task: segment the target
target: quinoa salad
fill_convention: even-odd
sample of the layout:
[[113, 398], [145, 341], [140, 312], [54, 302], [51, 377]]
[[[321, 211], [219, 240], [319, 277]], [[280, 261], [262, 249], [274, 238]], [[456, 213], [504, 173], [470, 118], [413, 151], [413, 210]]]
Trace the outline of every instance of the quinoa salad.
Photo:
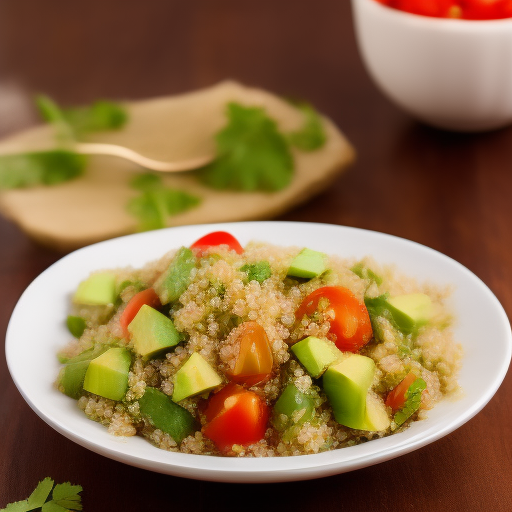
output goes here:
[[253, 240], [244, 247], [229, 233], [214, 231], [187, 247], [180, 247], [141, 268], [102, 269], [94, 272], [75, 289], [66, 321], [71, 341], [57, 353], [62, 366], [55, 387], [76, 401], [79, 408], [90, 419], [104, 425], [113, 436], [142, 436], [158, 448], [182, 453], [238, 457], [288, 456], [310, 454], [351, 446], [397, 433], [420, 420], [441, 400], [456, 397], [460, 391], [457, 379], [463, 352], [453, 335], [453, 318], [447, 305], [451, 289], [417, 281], [400, 273], [400, 269], [380, 265], [371, 258], [345, 259], [306, 247], [281, 247]]

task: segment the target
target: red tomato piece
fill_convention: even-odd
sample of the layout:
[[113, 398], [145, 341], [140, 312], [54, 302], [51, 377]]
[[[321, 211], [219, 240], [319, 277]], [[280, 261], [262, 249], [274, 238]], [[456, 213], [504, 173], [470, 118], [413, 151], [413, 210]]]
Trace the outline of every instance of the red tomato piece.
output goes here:
[[512, 0], [459, 0], [460, 5], [462, 12], [462, 17], [466, 19], [479, 20], [484, 20], [508, 18], [512, 16]]
[[268, 419], [268, 408], [260, 396], [234, 383], [230, 383], [211, 397], [205, 412], [207, 423], [202, 430], [203, 434], [214, 442], [218, 449], [222, 451], [227, 451], [235, 444], [246, 446], [257, 442], [264, 437]]
[[120, 323], [123, 333], [126, 338], [129, 338], [130, 334], [127, 328], [142, 306], [146, 304], [156, 309], [162, 306], [159, 298], [153, 288], [149, 288], [135, 294], [127, 304], [120, 318]]
[[235, 338], [235, 343], [239, 344], [239, 353], [232, 371], [227, 373], [230, 379], [235, 382], [243, 383], [249, 386], [255, 385], [268, 379], [272, 373], [273, 359], [272, 352], [268, 338], [264, 329], [257, 323], [253, 321], [247, 321], [238, 326], [234, 331]]
[[216, 231], [208, 234], [202, 237], [192, 244], [190, 248], [200, 256], [203, 252], [212, 247], [223, 245], [227, 245], [232, 250], [239, 254], [243, 254], [243, 248], [235, 237], [229, 233], [222, 231]]
[[411, 385], [417, 378], [414, 373], [410, 372], [406, 376], [388, 395], [385, 402], [385, 405], [391, 407], [394, 412], [400, 410], [404, 405], [406, 401], [406, 394], [408, 390]]
[[333, 341], [340, 350], [345, 351], [356, 352], [367, 343], [369, 342], [373, 335], [370, 319], [366, 306], [357, 299], [348, 288], [333, 286], [328, 286], [317, 289], [305, 298], [297, 310], [296, 315], [297, 320], [301, 320], [305, 315], [312, 316], [319, 308], [319, 302], [323, 299], [327, 299], [328, 303], [325, 310], [331, 310], [335, 316], [330, 320], [330, 332], [334, 337]]

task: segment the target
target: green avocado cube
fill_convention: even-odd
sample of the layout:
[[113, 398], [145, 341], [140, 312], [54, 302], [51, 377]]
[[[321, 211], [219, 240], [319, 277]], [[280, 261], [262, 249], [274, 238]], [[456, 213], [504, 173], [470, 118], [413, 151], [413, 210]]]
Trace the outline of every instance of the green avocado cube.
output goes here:
[[433, 306], [430, 297], [422, 293], [415, 293], [392, 297], [388, 299], [388, 303], [391, 307], [390, 311], [398, 326], [402, 330], [409, 331], [428, 323], [433, 311]]
[[116, 276], [111, 272], [100, 272], [91, 275], [79, 284], [73, 298], [73, 303], [88, 305], [104, 305], [113, 304], [116, 298]]
[[418, 328], [430, 321], [434, 313], [434, 306], [429, 296], [422, 293], [416, 293], [397, 296], [390, 298], [385, 295], [372, 298], [365, 298], [365, 304], [368, 310], [371, 319], [378, 316], [384, 316], [393, 322], [397, 329], [407, 335], [416, 332]]
[[294, 258], [288, 270], [288, 275], [290, 276], [304, 278], [313, 278], [323, 273], [326, 269], [326, 254], [305, 248]]
[[115, 400], [122, 400], [126, 393], [128, 385], [128, 375], [131, 364], [131, 356], [129, 351], [124, 348], [111, 348], [90, 362], [86, 372], [83, 387], [85, 390], [108, 399]]
[[319, 378], [328, 367], [330, 365], [342, 357], [343, 353], [332, 343], [312, 336], [310, 336], [292, 345], [291, 350], [313, 378]]
[[144, 304], [130, 323], [128, 327], [135, 352], [145, 358], [150, 358], [165, 350], [177, 345], [181, 340], [179, 332], [176, 329], [171, 319], [148, 305]]
[[170, 435], [179, 444], [184, 438], [191, 434], [196, 430], [197, 424], [196, 420], [189, 411], [172, 401], [170, 397], [153, 387], [146, 387], [145, 393], [139, 400], [140, 413], [149, 420], [152, 425]]
[[348, 427], [356, 429], [363, 429], [367, 426], [366, 401], [369, 389], [372, 383], [375, 370], [375, 362], [370, 358], [357, 354], [350, 354], [328, 368], [323, 375], [322, 383], [324, 391], [327, 396], [333, 410], [334, 416], [337, 422]]
[[[288, 384], [274, 405], [274, 424], [280, 431], [293, 424], [300, 425], [310, 420], [313, 416], [315, 408], [314, 399], [302, 392], [293, 384]], [[284, 421], [282, 415], [287, 416]]]
[[182, 246], [177, 252], [175, 256], [172, 260], [168, 268], [159, 278], [154, 285], [154, 288], [159, 297], [162, 304], [166, 304], [178, 300], [189, 285], [191, 280], [190, 275], [192, 270], [196, 264], [196, 258], [191, 249]]
[[222, 384], [222, 379], [203, 357], [199, 353], [195, 352], [190, 357], [176, 373], [174, 379], [174, 390], [172, 398], [173, 402], [178, 402], [188, 397], [193, 396], [207, 392]]

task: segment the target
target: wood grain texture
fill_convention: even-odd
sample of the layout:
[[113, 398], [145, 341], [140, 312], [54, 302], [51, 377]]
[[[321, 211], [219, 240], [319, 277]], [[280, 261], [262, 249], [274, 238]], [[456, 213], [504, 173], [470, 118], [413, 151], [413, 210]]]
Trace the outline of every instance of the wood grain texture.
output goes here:
[[[366, 228], [405, 237], [437, 249], [467, 266], [493, 290], [510, 316], [512, 312], [512, 171], [512, 128], [484, 134], [465, 135], [442, 132], [420, 125], [389, 103], [374, 86], [363, 67], [355, 43], [349, 1], [316, 0], [240, 2], [233, 0], [179, 0], [67, 2], [63, 0], [0, 0], [0, 85], [13, 84], [22, 92], [44, 91], [66, 104], [88, 101], [100, 97], [131, 99], [184, 92], [229, 78], [277, 92], [307, 98], [334, 120], [357, 149], [358, 162], [320, 196], [279, 218], [283, 220], [322, 222]], [[203, 483], [155, 474], [114, 462], [81, 448], [50, 429], [27, 406], [9, 377], [2, 349], [0, 365], [0, 505], [26, 497], [44, 476], [84, 485], [83, 501], [87, 512], [148, 510], [205, 511], [245, 510], [346, 511], [512, 511], [512, 421], [512, 379], [510, 372], [494, 398], [478, 416], [444, 439], [398, 459], [347, 474], [306, 482], [258, 486]], [[0, 218], [0, 335], [2, 339], [14, 304], [28, 283], [61, 255], [36, 245], [9, 222]], [[30, 117], [20, 111], [10, 125], [30, 124]]]

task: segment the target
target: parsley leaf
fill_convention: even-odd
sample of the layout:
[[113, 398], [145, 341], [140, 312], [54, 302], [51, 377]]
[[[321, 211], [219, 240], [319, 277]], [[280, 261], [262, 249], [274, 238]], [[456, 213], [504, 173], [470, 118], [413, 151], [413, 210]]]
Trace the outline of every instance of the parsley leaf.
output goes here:
[[128, 211], [139, 220], [138, 231], [145, 231], [163, 228], [166, 226], [166, 221], [167, 217], [186, 211], [196, 206], [200, 203], [200, 198], [179, 189], [174, 189], [163, 185], [161, 177], [151, 174], [143, 174], [135, 177], [131, 182], [131, 187], [142, 192], [139, 196], [130, 200], [127, 206]]
[[49, 151], [37, 152], [30, 153], [0, 156], [0, 189], [7, 189], [20, 188], [41, 185], [54, 185], [74, 178], [82, 174], [85, 167], [86, 161], [85, 157], [70, 151], [64, 150], [53, 150]]
[[286, 138], [279, 132], [276, 122], [268, 117], [264, 109], [257, 107], [248, 107], [235, 103], [229, 103], [227, 109], [228, 125], [216, 135], [217, 151], [217, 158], [210, 164], [204, 167], [201, 172], [201, 178], [204, 184], [216, 189], [226, 189], [248, 191], [260, 190], [269, 191], [278, 191], [289, 185], [293, 176], [294, 168], [293, 159]]
[[36, 104], [43, 119], [48, 122], [53, 123], [65, 123], [75, 135], [81, 135], [93, 132], [111, 130], [116, 130], [122, 128], [128, 120], [128, 114], [125, 108], [118, 103], [104, 100], [99, 100], [88, 106], [64, 109], [60, 107], [50, 98], [44, 95], [41, 95], [36, 98]]
[[271, 277], [272, 272], [271, 271], [270, 264], [266, 261], [261, 261], [251, 264], [246, 264], [241, 267], [240, 270], [247, 273], [247, 282], [255, 280], [261, 283], [267, 279]]
[[[81, 511], [83, 508], [81, 502], [81, 497], [79, 494], [83, 490], [81, 486], [68, 483], [58, 484], [54, 486], [54, 482], [51, 478], [47, 477], [39, 483], [28, 499], [21, 501], [9, 504], [3, 509], [0, 512], [27, 512], [37, 510], [44, 512], [60, 512]], [[48, 501], [47, 500], [53, 488], [52, 499]]]
[[395, 413], [394, 418], [397, 427], [401, 425], [419, 409], [421, 402], [422, 391], [426, 389], [426, 382], [421, 378], [417, 378], [408, 388], [405, 396], [406, 400], [404, 406], [400, 410]]
[[325, 143], [327, 138], [322, 120], [317, 111], [308, 103], [299, 103], [295, 105], [303, 112], [305, 118], [303, 126], [298, 130], [288, 134], [288, 139], [291, 144], [301, 150], [306, 151], [313, 151], [322, 147]]

